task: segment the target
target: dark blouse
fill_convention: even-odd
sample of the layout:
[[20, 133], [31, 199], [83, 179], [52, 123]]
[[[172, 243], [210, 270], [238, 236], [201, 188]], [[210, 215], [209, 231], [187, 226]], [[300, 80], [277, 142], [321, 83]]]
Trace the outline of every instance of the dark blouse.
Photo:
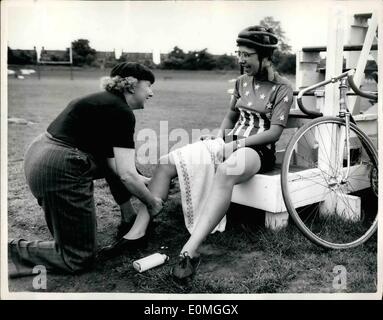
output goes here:
[[113, 158], [113, 147], [135, 148], [134, 139], [135, 117], [125, 100], [124, 96], [104, 91], [73, 100], [69, 104], [48, 127], [47, 131], [54, 137], [64, 141], [86, 152], [91, 154], [96, 158]]

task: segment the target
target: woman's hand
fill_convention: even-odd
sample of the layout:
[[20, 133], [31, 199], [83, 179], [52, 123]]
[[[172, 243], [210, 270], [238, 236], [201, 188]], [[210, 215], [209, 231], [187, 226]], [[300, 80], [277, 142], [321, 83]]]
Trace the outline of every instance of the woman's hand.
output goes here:
[[150, 181], [151, 181], [151, 178], [141, 175], [139, 175], [141, 181], [147, 186], [148, 186]]
[[202, 135], [200, 138], [201, 141], [206, 140], [213, 140], [217, 138], [216, 136], [209, 134], [205, 135]]
[[236, 151], [236, 141], [231, 141], [233, 142], [225, 143], [224, 145], [222, 149], [221, 148], [221, 153], [217, 156], [220, 158], [224, 160], [226, 160], [232, 153]]
[[164, 204], [163, 200], [162, 199], [158, 197], [154, 197], [154, 199], [153, 203], [149, 206], [148, 207], [148, 211], [150, 215], [151, 216], [153, 217], [157, 215], [162, 211]]

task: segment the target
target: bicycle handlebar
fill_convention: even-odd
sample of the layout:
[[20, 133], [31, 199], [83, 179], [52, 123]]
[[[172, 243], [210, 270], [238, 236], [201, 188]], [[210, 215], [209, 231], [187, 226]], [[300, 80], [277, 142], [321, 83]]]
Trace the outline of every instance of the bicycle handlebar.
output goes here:
[[322, 112], [313, 111], [306, 109], [302, 102], [302, 98], [306, 93], [315, 89], [323, 86], [330, 83], [334, 83], [343, 78], [347, 76], [350, 86], [355, 93], [360, 96], [374, 100], [378, 99], [377, 93], [365, 91], [360, 90], [356, 85], [353, 79], [355, 73], [355, 69], [352, 69], [328, 80], [323, 81], [310, 86], [303, 89], [298, 93], [297, 98], [297, 103], [301, 111], [305, 114], [312, 118], [323, 116]]
[[330, 79], [329, 80], [325, 80], [305, 88], [300, 91], [299, 92], [297, 98], [297, 103], [301, 111], [311, 117], [314, 118], [323, 116], [322, 112], [313, 111], [306, 109], [303, 104], [302, 99], [303, 95], [307, 92], [311, 91], [319, 87], [321, 87], [329, 83], [334, 83], [347, 75], [347, 71], [338, 76]]
[[320, 117], [324, 115], [321, 112], [313, 111], [306, 109], [302, 102], [302, 96], [307, 92], [312, 90], [316, 88], [312, 88], [312, 86], [310, 87], [308, 87], [300, 91], [299, 92], [297, 98], [297, 103], [299, 107], [300, 110], [305, 114], [312, 118]]
[[378, 97], [378, 95], [372, 92], [367, 91], [363, 91], [359, 89], [357, 85], [355, 83], [353, 78], [355, 73], [355, 69], [352, 69], [347, 72], [348, 82], [353, 91], [358, 95], [369, 99], [377, 101]]

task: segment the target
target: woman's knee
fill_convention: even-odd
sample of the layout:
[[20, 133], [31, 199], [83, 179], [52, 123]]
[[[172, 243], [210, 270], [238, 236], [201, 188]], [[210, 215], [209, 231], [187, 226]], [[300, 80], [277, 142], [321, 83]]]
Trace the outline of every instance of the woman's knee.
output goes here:
[[216, 178], [220, 180], [224, 183], [236, 184], [248, 179], [250, 177], [254, 175], [259, 170], [260, 164], [260, 160], [258, 154], [253, 150], [244, 150], [249, 148], [244, 148], [243, 150], [239, 150], [236, 154], [231, 155], [228, 159], [217, 167]]
[[235, 176], [233, 173], [233, 168], [228, 164], [224, 162], [225, 163], [220, 164], [217, 168], [215, 176], [216, 178], [217, 179], [223, 183], [227, 183], [231, 184], [235, 182]]
[[173, 177], [177, 174], [175, 165], [171, 156], [167, 154], [161, 157], [160, 158], [156, 168], [157, 173], [158, 172], [164, 173], [167, 175], [171, 177]]

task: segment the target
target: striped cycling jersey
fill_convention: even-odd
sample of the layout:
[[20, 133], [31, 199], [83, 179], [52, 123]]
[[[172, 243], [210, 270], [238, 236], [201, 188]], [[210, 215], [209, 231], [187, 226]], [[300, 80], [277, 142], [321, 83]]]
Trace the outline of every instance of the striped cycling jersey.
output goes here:
[[270, 128], [270, 121], [265, 114], [252, 111], [241, 108], [238, 109], [240, 113], [239, 118], [234, 128], [230, 131], [229, 135], [235, 135], [240, 136], [247, 137], [254, 134], [262, 132]]
[[[232, 130], [227, 135], [235, 135], [239, 137], [246, 137], [263, 132], [270, 129], [271, 125], [276, 124], [285, 127], [292, 102], [293, 90], [288, 81], [280, 76], [276, 73], [273, 81], [265, 81], [257, 80], [254, 76], [242, 75], [237, 79], [233, 95], [236, 101], [234, 110], [238, 112], [238, 119]], [[275, 151], [275, 143], [266, 146]]]

